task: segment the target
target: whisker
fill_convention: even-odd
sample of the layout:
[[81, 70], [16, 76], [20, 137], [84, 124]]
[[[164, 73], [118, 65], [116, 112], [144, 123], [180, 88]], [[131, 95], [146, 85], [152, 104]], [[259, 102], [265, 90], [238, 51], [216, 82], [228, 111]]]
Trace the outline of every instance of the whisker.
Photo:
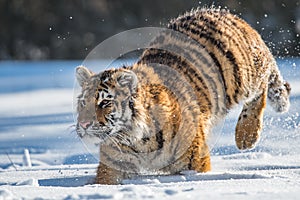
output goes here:
[[131, 138], [129, 133], [127, 132], [129, 132], [127, 128], [126, 127], [122, 133], [122, 135], [127, 144], [128, 145], [132, 145], [132, 140], [129, 138]]
[[73, 124], [73, 125], [68, 126], [66, 129], [69, 131], [72, 129], [75, 129], [76, 127], [77, 126]]
[[76, 134], [77, 136], [77, 131], [75, 129], [70, 132], [72, 134]]
[[76, 126], [77, 125], [73, 124], [71, 125], [66, 128], [66, 132], [70, 132], [68, 133], [73, 135], [75, 132], [77, 137], [77, 133]]
[[99, 135], [99, 138], [104, 141], [105, 140], [105, 136], [103, 135]]
[[69, 128], [77, 127], [76, 126], [76, 124], [73, 124], [68, 127]]
[[109, 140], [110, 140], [115, 144], [119, 151], [123, 154], [123, 153], [119, 145], [117, 140], [115, 139], [117, 138], [113, 138], [106, 134]]
[[124, 144], [130, 146], [131, 144], [130, 140], [129, 140], [127, 135], [123, 133], [119, 133], [116, 135], [116, 139], [117, 138]]

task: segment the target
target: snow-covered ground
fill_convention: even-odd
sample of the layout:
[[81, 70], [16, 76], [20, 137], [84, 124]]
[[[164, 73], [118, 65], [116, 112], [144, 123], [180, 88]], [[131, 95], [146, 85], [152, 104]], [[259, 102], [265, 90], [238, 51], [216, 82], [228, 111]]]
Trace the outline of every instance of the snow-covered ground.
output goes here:
[[[192, 172], [184, 172], [180, 175], [174, 176], [154, 176], [124, 181], [122, 185], [116, 185], [112, 186], [87, 184], [95, 175], [98, 158], [91, 155], [76, 135], [72, 126], [74, 124], [72, 104], [73, 98], [74, 68], [81, 62], [0, 62], [0, 199], [163, 199], [202, 199], [206, 198], [217, 199], [299, 199], [300, 192], [300, 65], [300, 59], [278, 60], [283, 75], [292, 85], [291, 110], [287, 113], [280, 116], [267, 107], [264, 119], [264, 128], [261, 139], [256, 148], [250, 151], [241, 152], [236, 149], [234, 141], [234, 129], [240, 108], [233, 110], [227, 117], [222, 126], [221, 134], [215, 134], [210, 141], [213, 168], [211, 172], [204, 174], [199, 174]], [[24, 166], [24, 149], [29, 149], [32, 167]]]

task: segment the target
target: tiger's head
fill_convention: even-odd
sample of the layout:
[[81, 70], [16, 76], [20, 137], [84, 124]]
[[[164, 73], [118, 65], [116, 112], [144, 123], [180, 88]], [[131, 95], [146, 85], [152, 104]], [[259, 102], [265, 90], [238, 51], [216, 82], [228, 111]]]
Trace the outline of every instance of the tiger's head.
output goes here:
[[77, 102], [77, 114], [78, 112], [76, 129], [78, 136], [84, 139], [88, 139], [97, 144], [111, 140], [117, 140], [120, 142], [126, 143], [132, 137], [139, 137], [136, 135], [129, 135], [139, 122], [136, 122], [138, 113], [136, 109], [137, 105], [136, 98], [138, 79], [134, 72], [126, 69], [113, 69], [107, 70], [98, 74], [95, 74], [85, 67], [80, 65], [76, 70], [76, 77], [81, 89], [81, 93], [78, 97]]

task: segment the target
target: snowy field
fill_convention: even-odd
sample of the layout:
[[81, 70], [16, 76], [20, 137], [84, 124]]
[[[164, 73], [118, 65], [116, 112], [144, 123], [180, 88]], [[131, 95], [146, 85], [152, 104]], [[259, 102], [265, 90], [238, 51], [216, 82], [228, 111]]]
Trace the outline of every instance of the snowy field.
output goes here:
[[[74, 124], [72, 103], [73, 99], [74, 69], [81, 61], [67, 62], [0, 62], [0, 199], [163, 199], [299, 199], [300, 193], [300, 65], [300, 59], [290, 59], [288, 60], [277, 60], [283, 75], [291, 84], [292, 88], [291, 107], [290, 111], [283, 115], [276, 114], [268, 106], [264, 119], [264, 127], [261, 139], [256, 148], [250, 151], [241, 152], [236, 149], [234, 139], [234, 129], [240, 108], [233, 110], [226, 119], [220, 134], [216, 134], [210, 142], [212, 158], [212, 171], [205, 174], [199, 174], [192, 172], [184, 172], [176, 176], [148, 177], [132, 180], [125, 180], [122, 185], [116, 185], [112, 186], [87, 184], [95, 175], [98, 158], [91, 155], [81, 142], [72, 128]], [[32, 167], [27, 166], [23, 159], [25, 148], [30, 152]]]

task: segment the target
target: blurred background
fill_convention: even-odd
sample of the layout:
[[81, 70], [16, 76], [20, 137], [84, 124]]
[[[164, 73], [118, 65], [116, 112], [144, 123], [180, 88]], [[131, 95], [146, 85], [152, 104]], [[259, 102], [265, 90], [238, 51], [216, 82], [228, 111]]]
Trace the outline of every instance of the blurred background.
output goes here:
[[267, 0], [259, 1], [253, 0], [245, 1], [229, 0], [217, 1], [171, 0], [148, 0], [144, 1], [138, 0], [74, 0], [70, 1], [64, 0], [0, 0], [0, 60], [23, 60], [76, 59], [83, 60], [90, 51], [103, 40], [117, 33], [130, 29], [147, 26], [152, 26], [165, 27], [169, 20], [177, 16], [192, 8], [215, 5], [230, 9], [234, 13], [240, 16], [253, 26], [261, 35], [276, 57], [295, 56], [300, 56], [300, 0]]

